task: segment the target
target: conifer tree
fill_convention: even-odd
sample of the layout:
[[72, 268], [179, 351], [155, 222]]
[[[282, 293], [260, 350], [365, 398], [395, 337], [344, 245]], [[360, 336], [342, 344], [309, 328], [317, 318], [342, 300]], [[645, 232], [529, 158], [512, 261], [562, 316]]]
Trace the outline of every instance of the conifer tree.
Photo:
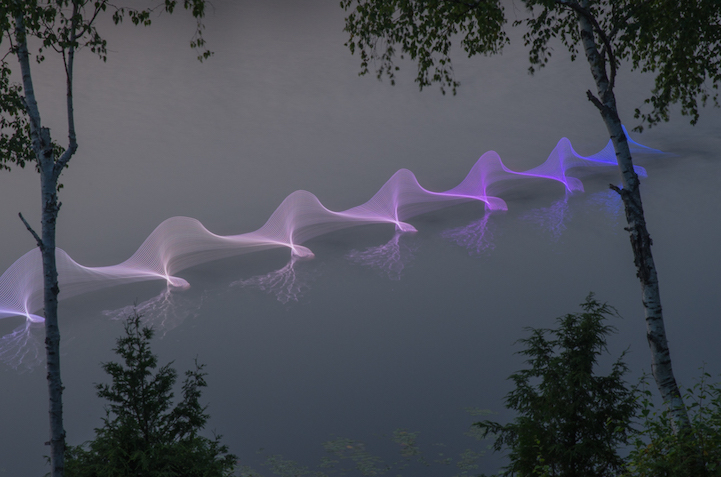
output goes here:
[[95, 439], [79, 446], [69, 448], [66, 457], [66, 475], [73, 477], [181, 477], [222, 477], [232, 475], [236, 459], [220, 441], [220, 435], [212, 439], [200, 435], [208, 420], [207, 407], [200, 404], [202, 389], [206, 386], [204, 366], [197, 363], [195, 369], [186, 371], [182, 389], [182, 400], [173, 406], [173, 389], [177, 379], [177, 373], [170, 363], [158, 368], [158, 358], [151, 352], [150, 343], [154, 333], [152, 329], [141, 324], [141, 316], [134, 312], [125, 322], [125, 335], [117, 340], [116, 352], [123, 361], [103, 363], [103, 368], [112, 378], [112, 384], [96, 384], [98, 396], [108, 401], [103, 426], [97, 429]]
[[605, 322], [606, 317], [616, 313], [612, 307], [598, 302], [590, 295], [582, 305], [583, 312], [557, 318], [558, 329], [532, 329], [530, 338], [518, 340], [526, 347], [519, 354], [527, 357], [528, 368], [512, 374], [510, 378], [515, 384], [515, 389], [506, 396], [506, 406], [519, 414], [513, 422], [505, 425], [490, 421], [475, 422], [485, 436], [495, 434], [494, 451], [508, 449], [510, 462], [502, 475], [523, 476], [543, 475], [561, 477], [598, 477], [615, 476], [624, 468], [624, 462], [618, 453], [619, 447], [627, 443], [632, 433], [631, 423], [638, 407], [635, 388], [629, 388], [623, 379], [627, 369], [622, 356], [612, 365], [610, 374], [603, 376], [596, 373], [598, 358], [607, 352], [607, 336], [616, 330]]

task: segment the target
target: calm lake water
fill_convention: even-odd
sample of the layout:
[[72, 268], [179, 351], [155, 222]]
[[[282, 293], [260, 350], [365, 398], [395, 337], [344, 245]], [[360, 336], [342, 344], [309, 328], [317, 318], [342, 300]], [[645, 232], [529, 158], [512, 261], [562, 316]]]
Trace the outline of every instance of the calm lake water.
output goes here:
[[[575, 311], [590, 291], [616, 307], [623, 318], [612, 322], [619, 330], [608, 345], [614, 356], [630, 346], [628, 360], [634, 379], [650, 369], [640, 295], [619, 201], [607, 189], [619, 177], [613, 168], [583, 178], [586, 192], [566, 198], [560, 183], [527, 182], [503, 193], [510, 210], [488, 216], [486, 242], [469, 241], [467, 232], [481, 229], [485, 211], [479, 203], [455, 206], [409, 220], [419, 233], [394, 237], [392, 226], [362, 226], [323, 236], [306, 243], [316, 258], [294, 264], [296, 298], [262, 289], [259, 278], [286, 267], [289, 251], [276, 250], [205, 264], [181, 273], [192, 288], [161, 299], [162, 282], [129, 285], [73, 298], [61, 303], [65, 423], [70, 444], [90, 439], [103, 414], [103, 402], [96, 398], [93, 383], [107, 381], [98, 364], [110, 360], [125, 307], [138, 302], [159, 331], [153, 350], [182, 371], [196, 358], [207, 364], [210, 425], [243, 463], [259, 468], [264, 456], [277, 453], [310, 465], [324, 456], [321, 444], [337, 435], [365, 441], [369, 449], [389, 455], [394, 447], [381, 437], [400, 427], [421, 433], [421, 443], [432, 456], [443, 442], [449, 455], [486, 446], [463, 435], [473, 420], [466, 408], [490, 409], [506, 420], [502, 398], [511, 388], [506, 376], [523, 365], [514, 342], [524, 336], [524, 327], [551, 326], [555, 317]], [[335, 1], [265, 2], [217, 2], [207, 21], [207, 39], [216, 56], [200, 65], [187, 47], [194, 23], [181, 16], [159, 18], [150, 29], [106, 26], [110, 53], [106, 64], [84, 51], [77, 62], [76, 111], [80, 148], [65, 176], [57, 243], [78, 262], [87, 266], [112, 265], [127, 259], [162, 220], [179, 215], [197, 218], [214, 234], [237, 234], [258, 229], [287, 195], [299, 188], [313, 192], [330, 210], [343, 210], [365, 202], [400, 168], [411, 169], [425, 188], [439, 192], [457, 185], [484, 151], [496, 150], [511, 169], [526, 170], [543, 162], [561, 137], [568, 137], [580, 154], [594, 154], [607, 143], [607, 133], [597, 112], [584, 96], [592, 81], [585, 64], [569, 62], [560, 51], [547, 68], [530, 78], [522, 43], [517, 42], [500, 57], [468, 59], [459, 54], [455, 72], [462, 85], [457, 96], [442, 96], [434, 87], [420, 93], [412, 82], [414, 66], [404, 63], [396, 86], [357, 75], [359, 60], [344, 48], [343, 13]], [[677, 378], [690, 385], [700, 366], [719, 374], [719, 256], [720, 220], [719, 112], [708, 109], [695, 129], [680, 118], [634, 137], [641, 143], [673, 154], [640, 159], [648, 171], [642, 190], [660, 277], [667, 327]], [[32, 351], [42, 352], [42, 329], [33, 329], [23, 350], [29, 354], [17, 367], [0, 365], [0, 476], [43, 475], [47, 435], [46, 381], [42, 365], [33, 366]], [[16, 213], [39, 224], [39, 184], [34, 171], [0, 173], [1, 270], [34, 246]], [[63, 137], [63, 101], [57, 61], [49, 60], [35, 75], [42, 111], [56, 138]], [[618, 80], [618, 100], [628, 126], [651, 80], [623, 69]], [[369, 266], [370, 252], [384, 246], [401, 258], [391, 269]], [[0, 321], [0, 336], [13, 332], [23, 320], [12, 318]], [[494, 472], [501, 461], [493, 455], [481, 461], [481, 472]], [[453, 469], [434, 469], [428, 475], [453, 475]]]

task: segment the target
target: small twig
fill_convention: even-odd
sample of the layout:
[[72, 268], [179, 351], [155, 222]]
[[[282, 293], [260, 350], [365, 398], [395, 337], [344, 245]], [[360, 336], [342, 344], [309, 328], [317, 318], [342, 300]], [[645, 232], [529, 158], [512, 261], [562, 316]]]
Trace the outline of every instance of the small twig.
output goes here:
[[35, 239], [40, 250], [43, 251], [44, 249], [44, 245], [41, 239], [38, 235], [33, 229], [23, 216], [22, 213], [18, 213], [19, 218], [20, 218], [26, 227], [27, 229], [32, 235]]
[[593, 103], [599, 110], [602, 113], [606, 112], [605, 111], [606, 107], [589, 89], [586, 94], [589, 101]]
[[618, 193], [618, 194], [622, 196], [622, 190], [617, 186], [613, 184], [609, 184], [609, 188], [614, 191]]

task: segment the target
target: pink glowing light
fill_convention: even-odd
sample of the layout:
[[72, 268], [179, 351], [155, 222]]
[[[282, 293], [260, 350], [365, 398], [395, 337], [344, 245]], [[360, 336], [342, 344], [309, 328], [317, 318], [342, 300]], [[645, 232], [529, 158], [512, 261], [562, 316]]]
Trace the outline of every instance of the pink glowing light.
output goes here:
[[401, 243], [401, 236], [404, 233], [397, 230], [392, 239], [384, 245], [368, 248], [363, 251], [353, 250], [346, 255], [347, 259], [354, 263], [369, 267], [377, 270], [392, 280], [400, 280], [404, 269], [411, 263], [414, 258], [416, 248]]
[[314, 274], [301, 272], [296, 269], [296, 264], [300, 259], [295, 255], [291, 254], [291, 258], [287, 264], [282, 268], [268, 273], [243, 280], [239, 280], [231, 283], [232, 288], [235, 286], [247, 288], [254, 288], [270, 294], [273, 294], [279, 302], [285, 304], [291, 301], [297, 302], [310, 288], [310, 282], [315, 278]]
[[[56, 249], [61, 299], [117, 285], [148, 280], [164, 280], [170, 289], [184, 289], [191, 286], [186, 280], [177, 276], [179, 272], [202, 263], [247, 253], [281, 247], [290, 249], [292, 260], [287, 267], [256, 282], [243, 284], [268, 289], [274, 287], [285, 290], [281, 295], [292, 301], [302, 290], [294, 270], [295, 260], [314, 258], [313, 252], [302, 244], [313, 238], [338, 230], [364, 224], [392, 224], [399, 233], [416, 232], [415, 227], [406, 221], [415, 216], [468, 201], [483, 202], [487, 211], [507, 210], [504, 199], [490, 195], [490, 191], [502, 190], [501, 183], [529, 178], [546, 178], [562, 183], [568, 193], [584, 191], [581, 181], [568, 173], [575, 169], [617, 165], [611, 142], [599, 153], [585, 157], [576, 152], [568, 139], [562, 138], [544, 163], [530, 170], [518, 172], [506, 167], [497, 153], [490, 151], [482, 156], [459, 185], [445, 192], [434, 192], [421, 187], [412, 171], [402, 169], [395, 173], [370, 200], [358, 206], [339, 212], [328, 210], [313, 193], [301, 190], [292, 193], [284, 200], [260, 229], [239, 235], [221, 236], [208, 231], [198, 220], [185, 217], [173, 217], [161, 223], [130, 258], [120, 264], [102, 267], [86, 267], [76, 262], [60, 249]], [[0, 317], [23, 316], [30, 322], [42, 322], [44, 318], [36, 314], [42, 307], [42, 275], [40, 253], [35, 249], [22, 256], [0, 276]], [[358, 259], [374, 266], [384, 260], [391, 271], [403, 267], [403, 260], [397, 260], [398, 242], [396, 237], [392, 244], [373, 253], [358, 254]], [[484, 237], [487, 218], [480, 226], [483, 234], [474, 246], [479, 250], [489, 247]], [[636, 143], [628, 138], [633, 152], [661, 152]], [[645, 175], [643, 168], [636, 167], [638, 175]]]
[[495, 249], [494, 236], [489, 223], [492, 213], [491, 211], [487, 211], [482, 218], [462, 227], [454, 228], [446, 231], [441, 235], [445, 238], [453, 241], [457, 244], [468, 249], [470, 255], [478, 255]]

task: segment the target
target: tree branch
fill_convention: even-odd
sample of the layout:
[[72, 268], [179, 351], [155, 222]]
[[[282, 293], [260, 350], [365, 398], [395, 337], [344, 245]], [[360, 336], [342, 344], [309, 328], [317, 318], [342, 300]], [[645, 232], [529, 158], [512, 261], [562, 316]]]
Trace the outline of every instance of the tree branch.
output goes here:
[[[61, 156], [57, 160], [53, 168], [53, 174], [56, 181], [77, 149], [76, 134], [74, 120], [73, 89], [73, 74], [75, 47], [78, 37], [78, 29], [79, 5], [77, 1], [73, 1], [73, 8], [71, 20], [70, 32], [67, 50], [68, 52], [66, 60], [65, 51], [63, 47], [63, 57], [66, 75], [67, 120], [68, 122], [68, 146]], [[86, 29], [83, 29], [82, 35]]]
[[593, 103], [593, 105], [597, 107], [601, 113], [605, 113], [606, 107], [591, 91], [592, 90], [587, 90], [586, 94], [589, 101]]
[[482, 0], [478, 0], [472, 3], [465, 2], [461, 0], [446, 0], [447, 2], [466, 6], [472, 9], [479, 7], [482, 4], [487, 2]]
[[559, 4], [565, 6], [571, 9], [588, 20], [592, 24], [593, 28], [599, 36], [604, 46], [601, 52], [602, 56], [608, 55], [608, 60], [611, 69], [610, 76], [610, 88], [612, 91], [615, 85], [616, 69], [616, 60], [612, 45], [610, 40], [603, 30], [593, 14], [585, 8], [574, 1], [562, 0], [555, 0]]
[[38, 235], [26, 220], [23, 216], [22, 213], [18, 213], [18, 215], [22, 222], [23, 222], [27, 229], [32, 235], [36, 241], [37, 244], [41, 251], [41, 252], [45, 250], [44, 244], [40, 237]]

